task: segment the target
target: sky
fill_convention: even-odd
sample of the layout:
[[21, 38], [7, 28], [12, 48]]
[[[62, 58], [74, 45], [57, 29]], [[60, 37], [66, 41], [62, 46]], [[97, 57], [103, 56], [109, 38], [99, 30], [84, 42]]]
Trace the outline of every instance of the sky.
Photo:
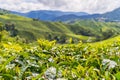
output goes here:
[[108, 12], [120, 7], [120, 0], [0, 0], [0, 8], [1, 8], [14, 11], [21, 12], [27, 12], [35, 10], [56, 10], [65, 11], [80, 12], [85, 12], [93, 14], [94, 13], [103, 13]]

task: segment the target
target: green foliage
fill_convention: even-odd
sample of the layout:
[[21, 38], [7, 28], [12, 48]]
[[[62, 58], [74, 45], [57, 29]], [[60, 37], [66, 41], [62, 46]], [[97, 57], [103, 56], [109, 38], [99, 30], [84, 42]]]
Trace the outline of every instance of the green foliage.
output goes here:
[[2, 26], [3, 26], [1, 22], [0, 24], [0, 31], [2, 31]]
[[115, 74], [116, 79], [119, 80], [120, 80], [120, 72], [119, 72]]
[[40, 39], [37, 40], [37, 41], [41, 49], [42, 47], [42, 50], [48, 50], [52, 49], [52, 48], [55, 44], [56, 41], [54, 40], [55, 41], [51, 41]]
[[[0, 48], [0, 79], [3, 80], [26, 80], [24, 79], [31, 80], [36, 80], [43, 79], [41, 80], [49, 79], [72, 80], [82, 79], [89, 80], [96, 80], [100, 79], [111, 80], [119, 80], [120, 62], [119, 63], [120, 57], [120, 53], [119, 55], [120, 47], [120, 38], [119, 36], [105, 41], [94, 43], [84, 43], [80, 42], [77, 44], [67, 44], [61, 45], [59, 44], [55, 44], [56, 41], [51, 41], [40, 39], [37, 40], [37, 43], [33, 43], [27, 44], [23, 43], [15, 38], [12, 38], [8, 36], [5, 37], [5, 33], [4, 35], [4, 39], [1, 43]], [[72, 39], [70, 39], [70, 42], [72, 42]]]
[[9, 11], [5, 10], [0, 8], [0, 15], [4, 15], [9, 13]]
[[0, 43], [2, 39], [2, 32], [1, 32], [3, 28], [2, 23], [0, 23]]
[[[111, 29], [114, 29], [110, 26], [116, 25], [118, 24], [110, 23], [100, 23], [94, 24], [97, 22], [89, 22], [89, 20], [86, 24], [83, 20], [80, 25], [82, 26], [69, 25], [57, 22], [54, 23], [50, 22], [34, 21], [30, 19], [22, 17], [15, 15], [8, 14], [1, 17], [0, 15], [1, 20], [3, 23], [11, 21], [15, 23], [17, 27], [15, 27], [19, 30], [18, 35], [20, 35], [20, 37], [18, 36], [14, 37], [10, 37], [8, 32], [4, 31], [1, 31], [2, 36], [0, 44], [0, 80], [47, 80], [45, 79], [52, 80], [58, 80], [56, 79], [65, 80], [83, 80], [81, 79], [88, 80], [114, 80], [118, 79], [119, 80], [120, 70], [120, 36], [115, 37], [110, 39], [99, 42], [91, 43], [83, 43], [82, 40], [88, 40], [89, 38], [90, 37], [80, 35], [81, 30], [77, 36], [74, 30], [78, 31], [82, 28], [79, 28], [84, 25], [85, 26], [91, 25], [91, 26], [95, 27], [96, 31], [94, 31], [92, 27], [87, 31], [90, 36], [98, 35], [103, 37], [103, 33], [103, 32], [107, 32], [104, 34], [108, 34], [110, 29], [107, 28], [109, 27], [102, 27], [104, 26], [102, 25], [111, 27]], [[27, 44], [22, 40], [21, 36], [29, 38], [28, 39], [34, 38], [39, 39], [35, 42]], [[68, 40], [69, 44], [56, 44], [56, 41], [52, 41], [37, 38], [46, 38], [47, 36], [52, 40], [55, 38], [60, 42], [65, 42]], [[74, 40], [78, 38], [78, 43], [74, 44], [71, 44], [76, 41]], [[118, 28], [114, 28], [115, 31], [119, 30]], [[107, 36], [108, 37], [112, 36], [111, 35], [111, 34]], [[99, 31], [102, 32], [102, 33], [99, 33]]]
[[99, 22], [92, 20], [80, 20], [76, 21], [73, 23], [69, 23], [73, 25], [74, 26], [70, 26], [70, 29], [75, 33], [79, 35], [79, 34], [88, 36], [92, 36], [96, 37], [96, 41], [104, 40], [110, 38], [119, 34], [120, 27], [119, 23], [111, 22]]

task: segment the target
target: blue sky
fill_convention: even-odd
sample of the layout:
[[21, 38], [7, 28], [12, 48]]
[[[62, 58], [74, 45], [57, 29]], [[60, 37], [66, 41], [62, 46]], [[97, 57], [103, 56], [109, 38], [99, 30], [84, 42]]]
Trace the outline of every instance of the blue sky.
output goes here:
[[0, 0], [0, 8], [3, 8], [9, 10], [20, 12], [26, 12], [34, 10], [57, 10], [66, 11], [81, 12], [96, 13], [103, 13], [114, 10], [116, 8], [120, 7], [120, 0]]

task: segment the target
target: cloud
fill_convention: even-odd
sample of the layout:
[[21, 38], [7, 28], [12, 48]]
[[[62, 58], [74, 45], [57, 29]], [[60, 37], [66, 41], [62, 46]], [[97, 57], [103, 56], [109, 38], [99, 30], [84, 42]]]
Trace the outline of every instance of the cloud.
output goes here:
[[96, 13], [102, 13], [113, 10], [114, 9], [120, 7], [120, 0], [0, 0], [0, 8], [9, 9], [7, 10], [12, 10], [16, 11], [25, 12], [33, 10], [57, 10], [68, 11], [81, 12]]

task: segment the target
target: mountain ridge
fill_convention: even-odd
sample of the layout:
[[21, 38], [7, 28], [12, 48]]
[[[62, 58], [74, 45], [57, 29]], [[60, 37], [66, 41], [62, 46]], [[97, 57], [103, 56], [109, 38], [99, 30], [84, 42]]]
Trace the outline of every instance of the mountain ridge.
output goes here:
[[108, 12], [107, 12], [103, 14], [95, 14], [84, 16], [80, 16], [79, 19], [93, 19], [99, 21], [112, 22], [120, 22], [120, 8], [118, 8], [112, 11]]
[[16, 14], [27, 17], [32, 18], [34, 18], [45, 21], [61, 21], [65, 22], [63, 21], [76, 20], [93, 19], [97, 21], [106, 21], [107, 22], [112, 21], [117, 22], [115, 21], [119, 22], [120, 20], [120, 13], [119, 15], [120, 11], [120, 8], [118, 8], [112, 11], [101, 14], [90, 14], [83, 12], [66, 12], [58, 11], [44, 10], [33, 11], [25, 13], [13, 12], [10, 13]]
[[34, 18], [45, 21], [53, 21], [58, 17], [68, 15], [74, 15], [78, 17], [78, 16], [89, 15], [88, 13], [82, 12], [69, 12], [57, 11], [43, 10], [39, 10], [37, 11], [31, 11], [26, 13], [22, 13], [11, 11], [11, 13], [16, 14], [27, 17], [32, 18]]

